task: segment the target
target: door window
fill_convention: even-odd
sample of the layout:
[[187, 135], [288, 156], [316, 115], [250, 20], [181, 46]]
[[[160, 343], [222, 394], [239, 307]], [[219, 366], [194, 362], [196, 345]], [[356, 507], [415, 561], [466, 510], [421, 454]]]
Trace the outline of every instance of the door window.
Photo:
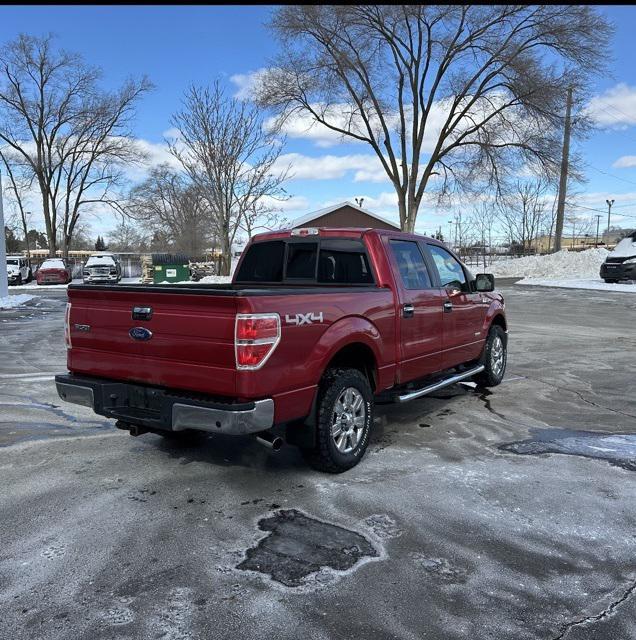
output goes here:
[[425, 261], [417, 243], [413, 241], [392, 240], [390, 243], [400, 274], [403, 285], [406, 289], [414, 290], [431, 288], [431, 282]]
[[442, 287], [454, 286], [464, 292], [468, 292], [468, 286], [464, 270], [460, 262], [451, 254], [443, 248], [436, 245], [427, 245], [439, 274], [440, 282]]

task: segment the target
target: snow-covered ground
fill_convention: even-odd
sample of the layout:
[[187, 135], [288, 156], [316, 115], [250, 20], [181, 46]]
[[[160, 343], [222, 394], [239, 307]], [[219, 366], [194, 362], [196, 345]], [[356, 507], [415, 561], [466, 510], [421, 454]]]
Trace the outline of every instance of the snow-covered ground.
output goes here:
[[36, 296], [25, 294], [21, 294], [17, 295], [10, 295], [6, 297], [0, 298], [0, 309], [10, 309], [18, 307], [34, 298]]
[[[9, 291], [45, 291], [48, 289], [68, 289], [68, 284], [54, 284], [38, 285], [36, 281], [34, 280], [27, 284], [11, 286]], [[133, 277], [131, 278], [122, 278], [120, 282], [122, 284], [137, 284], [142, 280], [138, 277]], [[83, 282], [82, 278], [75, 278], [72, 282], [72, 284], [80, 284]]]
[[599, 277], [600, 267], [610, 252], [603, 248], [597, 248], [579, 252], [562, 251], [552, 254], [502, 260], [492, 264], [490, 268], [494, 275], [499, 278], [512, 277], [523, 278], [515, 284], [580, 289], [589, 289], [607, 291], [636, 293], [636, 283], [607, 284]]
[[617, 292], [621, 292], [636, 293], [636, 283], [606, 283], [599, 278], [591, 279], [578, 278], [566, 279], [525, 278], [515, 283], [520, 285], [543, 286], [565, 288], [595, 290]]

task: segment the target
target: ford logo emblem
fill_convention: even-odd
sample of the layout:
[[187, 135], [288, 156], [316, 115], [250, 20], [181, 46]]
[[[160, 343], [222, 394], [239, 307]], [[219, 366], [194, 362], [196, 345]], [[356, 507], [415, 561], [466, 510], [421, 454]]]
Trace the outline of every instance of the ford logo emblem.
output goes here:
[[129, 330], [129, 334], [132, 339], [140, 341], [146, 341], [150, 339], [153, 335], [151, 331], [143, 327], [135, 327]]

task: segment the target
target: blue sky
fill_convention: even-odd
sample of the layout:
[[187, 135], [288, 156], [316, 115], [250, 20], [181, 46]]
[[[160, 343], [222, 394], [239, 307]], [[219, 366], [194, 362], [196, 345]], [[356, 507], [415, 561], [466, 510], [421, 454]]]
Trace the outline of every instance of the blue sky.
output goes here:
[[[139, 104], [135, 135], [160, 149], [172, 113], [178, 108], [182, 94], [189, 84], [207, 84], [218, 78], [226, 82], [229, 91], [240, 91], [240, 78], [266, 66], [277, 49], [265, 25], [272, 8], [261, 6], [202, 7], [192, 6], [119, 6], [88, 7], [0, 6], [0, 42], [5, 43], [21, 32], [37, 35], [53, 32], [65, 48], [79, 52], [91, 63], [103, 68], [105, 86], [116, 86], [129, 76], [148, 75], [157, 88]], [[580, 147], [588, 164], [587, 173], [588, 182], [579, 187], [581, 205], [606, 210], [605, 197], [615, 198], [614, 219], [625, 226], [636, 225], [636, 76], [634, 34], [636, 23], [636, 8], [627, 6], [601, 8], [616, 25], [610, 73], [598, 79], [595, 89], [595, 104], [602, 128]], [[331, 144], [327, 139], [289, 138], [285, 150], [299, 167], [298, 175], [312, 177], [295, 179], [286, 186], [293, 197], [285, 214], [289, 219], [338, 201], [365, 196], [365, 207], [396, 219], [391, 184], [380, 180], [376, 171], [366, 171], [372, 152], [361, 145]], [[423, 209], [418, 220], [418, 230], [429, 231], [448, 218], [446, 212]], [[95, 232], [106, 230], [116, 222], [105, 219], [91, 223]], [[596, 213], [579, 208], [580, 215]]]

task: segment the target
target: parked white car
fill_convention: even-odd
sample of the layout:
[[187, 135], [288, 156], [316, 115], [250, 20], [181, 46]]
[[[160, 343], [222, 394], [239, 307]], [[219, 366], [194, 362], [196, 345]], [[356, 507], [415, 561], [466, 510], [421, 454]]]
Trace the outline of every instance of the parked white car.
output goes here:
[[33, 277], [30, 262], [25, 256], [8, 256], [6, 260], [7, 268], [8, 284], [21, 284], [30, 282]]
[[94, 283], [118, 283], [121, 279], [121, 265], [116, 255], [108, 253], [101, 253], [90, 256], [84, 265], [83, 270], [83, 281], [85, 284]]

